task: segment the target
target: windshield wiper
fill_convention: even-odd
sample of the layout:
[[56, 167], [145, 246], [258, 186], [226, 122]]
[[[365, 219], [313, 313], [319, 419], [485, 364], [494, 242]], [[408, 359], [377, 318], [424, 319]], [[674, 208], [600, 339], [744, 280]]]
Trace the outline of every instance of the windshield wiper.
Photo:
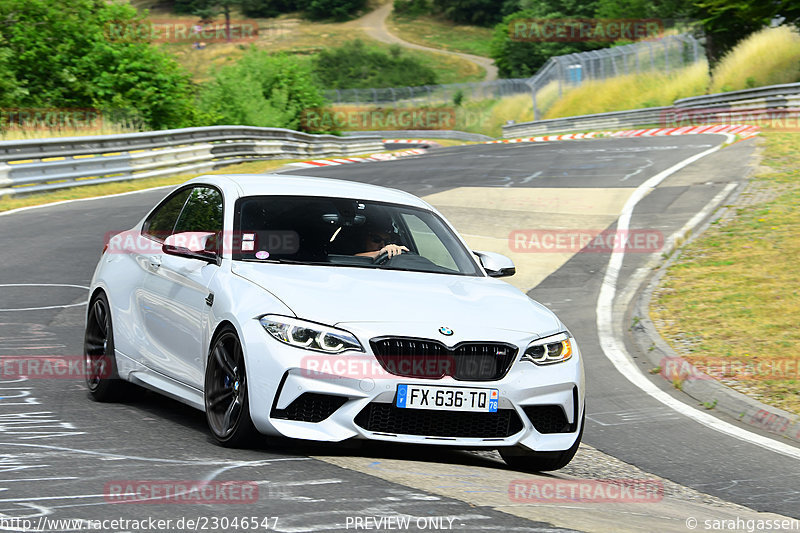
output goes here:
[[287, 259], [265, 259], [250, 258], [246, 259], [240, 259], [240, 261], [247, 262], [263, 263], [278, 264], [286, 264], [309, 265], [329, 265], [327, 266], [333, 265], [329, 262], [311, 261], [303, 261]]

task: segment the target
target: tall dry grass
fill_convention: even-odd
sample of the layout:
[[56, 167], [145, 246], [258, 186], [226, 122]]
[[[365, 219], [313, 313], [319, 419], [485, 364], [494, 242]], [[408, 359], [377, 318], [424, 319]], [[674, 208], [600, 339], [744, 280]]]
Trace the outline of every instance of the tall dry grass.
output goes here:
[[545, 114], [545, 118], [555, 118], [578, 115], [671, 105], [675, 99], [704, 94], [709, 83], [708, 69], [706, 61], [701, 61], [693, 65], [667, 74], [646, 73], [627, 75], [601, 81], [589, 81], [564, 93]]
[[800, 32], [786, 25], [773, 28], [767, 28], [753, 34], [742, 41], [722, 59], [714, 69], [710, 89], [711, 93], [723, 92], [761, 86], [795, 82], [800, 81]]

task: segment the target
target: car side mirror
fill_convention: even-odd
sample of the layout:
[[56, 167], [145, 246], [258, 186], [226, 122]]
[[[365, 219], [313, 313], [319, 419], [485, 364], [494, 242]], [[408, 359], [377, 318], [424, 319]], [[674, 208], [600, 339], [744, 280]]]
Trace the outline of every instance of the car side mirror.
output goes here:
[[209, 263], [217, 263], [217, 255], [216, 251], [217, 245], [216, 233], [210, 232], [183, 232], [170, 235], [166, 238], [162, 247], [163, 254], [205, 261]]
[[511, 259], [499, 253], [484, 251], [473, 251], [490, 277], [506, 277], [514, 275], [516, 272], [515, 265]]

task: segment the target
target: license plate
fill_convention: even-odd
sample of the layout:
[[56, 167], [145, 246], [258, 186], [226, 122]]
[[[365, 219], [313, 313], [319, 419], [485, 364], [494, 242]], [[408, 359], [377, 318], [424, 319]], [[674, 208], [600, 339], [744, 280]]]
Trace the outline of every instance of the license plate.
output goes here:
[[498, 407], [499, 393], [498, 389], [457, 387], [427, 386], [400, 384], [397, 390], [396, 403], [397, 407], [402, 408], [459, 411], [472, 412], [497, 412]]

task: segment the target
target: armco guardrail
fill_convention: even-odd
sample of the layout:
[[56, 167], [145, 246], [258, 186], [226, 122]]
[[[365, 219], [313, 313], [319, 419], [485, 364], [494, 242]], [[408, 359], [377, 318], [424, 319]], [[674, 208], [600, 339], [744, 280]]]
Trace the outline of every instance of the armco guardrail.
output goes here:
[[794, 107], [800, 105], [800, 83], [768, 86], [757, 88], [679, 99], [673, 103], [674, 107], [682, 109], [701, 107], [705, 108], [724, 107], [746, 108], [750, 103], [763, 108], [773, 108]]
[[446, 139], [459, 140], [471, 142], [478, 142], [494, 140], [492, 137], [480, 134], [451, 130], [390, 130], [388, 131], [363, 131], [341, 132], [345, 136], [355, 136], [378, 135], [384, 138], [395, 138], [440, 139]]
[[[720, 119], [730, 119], [722, 113], [737, 110], [745, 112], [756, 110], [790, 110], [797, 111], [800, 106], [800, 83], [795, 83], [700, 96], [676, 100], [672, 106], [651, 108], [542, 120], [503, 126], [503, 134], [504, 138], [601, 129], [630, 128], [654, 125], [664, 126], [683, 125], [672, 123], [681, 121], [695, 111], [706, 120], [714, 120], [714, 113], [720, 113]], [[746, 117], [739, 120], [746, 122]]]
[[645, 124], [656, 124], [663, 119], [663, 113], [670, 111], [673, 107], [660, 107], [634, 110], [595, 114], [536, 121], [503, 126], [503, 134], [504, 138], [545, 134], [557, 132], [565, 132], [602, 129], [616, 129], [633, 127]]
[[286, 158], [311, 158], [345, 156], [382, 151], [383, 145], [380, 136], [339, 137], [331, 135], [315, 135], [284, 129], [235, 126], [214, 126], [116, 135], [40, 139], [0, 142], [0, 196], [22, 194], [84, 185], [168, 175], [205, 172], [227, 165], [252, 160]]

